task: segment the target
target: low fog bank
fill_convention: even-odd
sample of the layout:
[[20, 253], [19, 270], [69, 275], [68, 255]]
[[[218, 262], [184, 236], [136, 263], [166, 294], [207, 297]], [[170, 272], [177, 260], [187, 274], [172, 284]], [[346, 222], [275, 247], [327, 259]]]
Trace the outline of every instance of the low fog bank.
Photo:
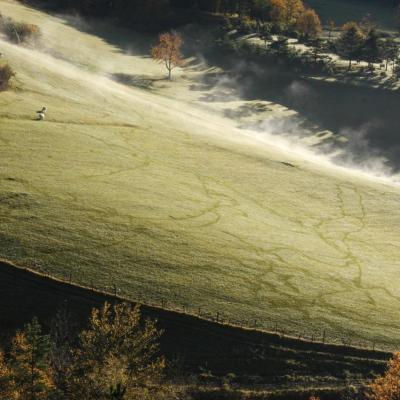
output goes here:
[[[192, 86], [192, 90], [208, 90], [210, 95], [204, 95], [200, 100], [208, 103], [225, 102], [229, 108], [229, 102], [247, 101], [250, 105], [233, 108], [224, 115], [239, 120], [243, 128], [252, 129], [258, 136], [262, 135], [283, 147], [283, 142], [291, 149], [295, 148], [303, 153], [307, 159], [314, 155], [340, 166], [357, 170], [376, 177], [389, 178], [393, 183], [398, 181], [397, 175], [400, 171], [400, 123], [399, 114], [400, 96], [398, 92], [316, 79], [306, 79], [294, 73], [277, 60], [268, 64], [260, 64], [228, 52], [222, 52], [218, 49], [205, 49], [199, 54], [196, 50], [198, 42], [188, 36], [186, 44], [189, 51], [206, 66], [218, 66], [226, 73], [206, 74], [201, 83]], [[276, 103], [297, 112], [296, 117], [264, 117], [268, 102]], [[243, 124], [242, 117], [252, 114], [255, 122]], [[210, 43], [210, 37], [201, 39], [202, 43]], [[314, 135], [320, 136], [320, 140], [311, 140]], [[327, 131], [333, 133], [328, 136]]]

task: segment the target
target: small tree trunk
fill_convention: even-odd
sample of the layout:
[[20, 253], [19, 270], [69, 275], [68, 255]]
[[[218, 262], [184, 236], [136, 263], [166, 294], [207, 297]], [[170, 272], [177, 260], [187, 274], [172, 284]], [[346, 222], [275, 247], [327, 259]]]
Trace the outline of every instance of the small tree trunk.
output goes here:
[[19, 35], [15, 27], [13, 27], [14, 32], [16, 36], [18, 43], [19, 44], [21, 44], [21, 40]]

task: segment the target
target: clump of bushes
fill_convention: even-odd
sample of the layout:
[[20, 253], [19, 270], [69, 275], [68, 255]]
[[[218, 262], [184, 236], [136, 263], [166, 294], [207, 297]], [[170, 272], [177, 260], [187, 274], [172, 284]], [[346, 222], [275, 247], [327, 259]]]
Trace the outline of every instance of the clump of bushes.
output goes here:
[[0, 65], [0, 92], [9, 89], [11, 86], [12, 79], [15, 75], [14, 71], [10, 66], [8, 63]]
[[39, 27], [34, 24], [30, 24], [16, 21], [9, 17], [4, 16], [0, 13], [0, 33], [3, 33], [10, 41], [18, 44], [27, 43], [33, 44], [37, 43], [41, 36], [41, 32]]
[[112, 400], [187, 399], [185, 387], [181, 384], [174, 384], [174, 376], [167, 377], [167, 361], [159, 354], [159, 340], [162, 332], [157, 329], [154, 321], [142, 319], [139, 307], [124, 303], [112, 306], [106, 303], [102, 308], [92, 310], [87, 326], [78, 334], [77, 323], [66, 309], [61, 310], [52, 321], [50, 334], [45, 334], [38, 320], [35, 318], [13, 337], [9, 346], [4, 350], [0, 347], [0, 399], [15, 400], [29, 399], [42, 400], [66, 399], [71, 400], [89, 399]]

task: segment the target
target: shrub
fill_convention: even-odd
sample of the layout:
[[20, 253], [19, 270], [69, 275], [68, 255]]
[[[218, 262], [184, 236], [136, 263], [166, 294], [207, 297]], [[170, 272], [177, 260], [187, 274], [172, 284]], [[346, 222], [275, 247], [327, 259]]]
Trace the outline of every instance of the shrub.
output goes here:
[[12, 19], [13, 18], [6, 17], [0, 14], [0, 31], [11, 41], [18, 44], [25, 43], [29, 43], [33, 44], [37, 42], [41, 36], [41, 32], [39, 27], [34, 24], [30, 24], [22, 22], [18, 22]]
[[2, 64], [4, 65], [0, 65], [0, 91], [4, 91], [10, 88], [11, 86], [11, 81], [14, 76], [15, 76], [15, 72], [13, 70], [9, 65], [10, 64]]
[[392, 358], [388, 363], [386, 373], [382, 376], [374, 380], [369, 386], [368, 400], [395, 400], [399, 398], [400, 394], [400, 353], [395, 353]]

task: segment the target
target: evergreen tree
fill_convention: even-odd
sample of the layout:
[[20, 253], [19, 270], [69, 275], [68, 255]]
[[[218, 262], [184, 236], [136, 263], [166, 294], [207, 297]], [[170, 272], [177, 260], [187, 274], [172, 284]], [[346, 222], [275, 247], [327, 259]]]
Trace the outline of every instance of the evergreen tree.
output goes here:
[[9, 366], [7, 364], [3, 353], [0, 349], [0, 399], [17, 400], [17, 393], [15, 389], [15, 382], [12, 375], [12, 372]]
[[363, 59], [368, 62], [368, 67], [372, 67], [374, 63], [380, 62], [382, 53], [378, 37], [374, 28], [372, 28], [369, 32], [366, 38], [362, 48]]
[[46, 399], [53, 388], [53, 384], [49, 370], [50, 339], [48, 335], [43, 335], [41, 327], [37, 319], [35, 317], [31, 323], [27, 324], [22, 332], [18, 332], [14, 338], [12, 343], [11, 360], [11, 366], [16, 389], [19, 395], [18, 399], [23, 400], [39, 400]]
[[337, 41], [336, 45], [338, 52], [341, 57], [349, 60], [349, 69], [351, 69], [352, 61], [360, 59], [362, 47], [364, 43], [365, 38], [358, 24], [354, 22], [351, 22], [344, 25], [342, 29], [342, 33]]
[[79, 347], [75, 356], [75, 365], [73, 375], [73, 389], [69, 400], [116, 398], [124, 398], [125, 394], [130, 398], [137, 398], [137, 394], [149, 383], [155, 383], [160, 377], [165, 365], [164, 359], [157, 356], [158, 348], [158, 340], [161, 333], [156, 328], [153, 322], [147, 321], [143, 323], [141, 319], [140, 309], [127, 304], [119, 304], [112, 307], [106, 303], [101, 310], [94, 309], [89, 320], [89, 327], [80, 334], [79, 341]]

